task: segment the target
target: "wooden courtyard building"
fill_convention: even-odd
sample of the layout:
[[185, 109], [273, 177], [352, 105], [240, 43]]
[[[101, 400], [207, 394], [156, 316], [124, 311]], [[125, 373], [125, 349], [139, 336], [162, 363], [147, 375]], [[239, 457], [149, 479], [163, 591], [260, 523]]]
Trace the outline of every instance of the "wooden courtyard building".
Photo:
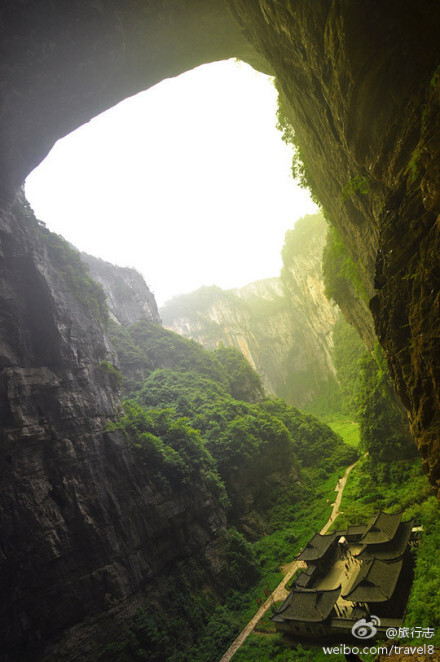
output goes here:
[[288, 596], [272, 617], [277, 630], [303, 638], [322, 638], [334, 635], [351, 637], [351, 628], [360, 619], [370, 620], [373, 615], [382, 621], [377, 628], [379, 633], [390, 627], [398, 627], [402, 625], [412, 579], [412, 557], [409, 550], [414, 520], [402, 522], [402, 513], [390, 514], [381, 511], [365, 525], [349, 527], [345, 530], [323, 535], [317, 532], [296, 558], [305, 565], [297, 577]]

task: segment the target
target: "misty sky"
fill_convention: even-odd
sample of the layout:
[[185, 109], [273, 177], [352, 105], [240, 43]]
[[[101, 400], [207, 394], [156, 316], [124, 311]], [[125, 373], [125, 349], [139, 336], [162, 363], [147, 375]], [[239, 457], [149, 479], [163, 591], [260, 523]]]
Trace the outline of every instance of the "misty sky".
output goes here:
[[202, 66], [126, 100], [58, 142], [46, 159], [26, 180], [26, 194], [38, 217], [80, 249], [121, 266], [132, 266], [143, 274], [160, 305], [174, 295], [212, 284], [225, 288], [238, 287], [257, 279], [279, 275], [281, 264], [280, 254], [285, 232], [300, 217], [317, 209], [306, 192], [298, 187], [290, 176], [291, 152], [276, 129], [276, 93], [270, 78], [255, 71], [247, 65], [230, 60]]

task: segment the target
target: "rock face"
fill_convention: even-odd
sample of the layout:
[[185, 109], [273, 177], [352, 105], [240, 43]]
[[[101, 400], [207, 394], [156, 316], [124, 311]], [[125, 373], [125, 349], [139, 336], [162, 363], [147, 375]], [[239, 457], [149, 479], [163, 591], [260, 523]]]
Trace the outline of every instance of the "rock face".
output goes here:
[[295, 1], [286, 5], [266, 0], [256, 7], [250, 0], [230, 0], [229, 4], [249, 39], [270, 63], [278, 79], [307, 169], [308, 180], [331, 220], [338, 228], [358, 266], [370, 299], [377, 334], [386, 354], [398, 392], [409, 413], [411, 426], [428, 475], [436, 490], [440, 485], [440, 411], [438, 395], [439, 337], [439, 268], [438, 255], [440, 198], [439, 157], [439, 44], [440, 8], [426, 0], [416, 3], [352, 3]]
[[256, 4], [250, 0], [192, 0], [183, 7], [179, 1], [112, 0], [104, 7], [92, 0], [74, 0], [51, 3], [36, 0], [24, 3], [7, 3], [1, 10], [2, 60], [0, 74], [4, 104], [0, 122], [1, 162], [0, 197], [11, 200], [26, 174], [42, 159], [57, 139], [117, 102], [167, 77], [216, 59], [238, 56], [267, 72], [275, 72], [306, 164], [308, 179], [332, 223], [338, 227], [359, 269], [371, 299], [377, 335], [386, 352], [397, 389], [409, 412], [413, 431], [429, 476], [436, 490], [440, 476], [438, 378], [438, 274], [439, 157], [438, 84], [440, 7], [431, 0], [420, 0], [416, 3], [391, 0], [385, 3], [293, 0], [287, 4], [264, 0]]
[[135, 270], [131, 268], [123, 268], [82, 252], [81, 258], [88, 266], [91, 275], [94, 280], [101, 284], [104, 290], [111, 317], [115, 322], [127, 326], [144, 319], [157, 323], [161, 323], [155, 299], [141, 275]]
[[166, 78], [176, 76], [201, 64], [233, 57], [239, 57], [270, 74], [270, 67], [244, 36], [223, 0], [186, 0], [183, 8], [180, 0], [111, 0], [104, 5], [94, 0], [61, 0], [55, 4], [41, 0], [31, 0], [24, 5], [3, 2], [0, 11], [0, 31], [2, 46], [0, 77], [2, 84], [2, 115], [0, 121], [0, 141], [2, 148], [0, 155], [0, 197], [13, 195], [17, 185], [21, 185], [25, 177], [49, 152], [56, 140], [122, 100], [152, 86]]
[[[151, 597], [165, 567], [177, 558], [202, 557], [213, 576], [218, 571], [219, 557], [217, 550], [223, 539], [225, 515], [210, 487], [201, 482], [197, 486], [166, 489], [140, 466], [127, 443], [117, 434], [106, 432], [106, 423], [120, 411], [119, 396], [112, 372], [106, 368], [115, 358], [105, 335], [104, 323], [96, 314], [95, 302], [88, 289], [74, 289], [72, 284], [85, 277], [78, 254], [66, 270], [57, 261], [58, 243], [51, 244], [50, 233], [39, 227], [28, 209], [16, 205], [0, 214], [0, 265], [3, 277], [0, 295], [0, 408], [2, 469], [0, 483], [0, 520], [1, 660], [37, 659], [47, 643], [81, 622], [54, 647], [53, 659], [91, 659], [90, 647], [96, 652], [108, 622], [107, 635], [115, 623], [131, 617], [141, 601], [141, 589], [150, 586]], [[124, 603], [124, 607], [112, 614], [113, 605]], [[64, 263], [70, 252], [61, 254]], [[94, 624], [99, 620], [99, 628], [95, 633]]]
[[292, 404], [301, 407], [313, 400], [335, 375], [335, 368], [332, 361], [332, 330], [338, 311], [325, 297], [321, 268], [321, 257], [326, 235], [327, 225], [321, 216], [310, 216], [300, 220], [289, 241], [296, 247], [285, 254], [282, 277], [257, 281], [239, 289], [224, 291], [219, 288], [202, 288], [196, 292], [173, 299], [160, 311], [166, 327], [186, 337], [194, 339], [212, 350], [220, 343], [238, 348], [260, 375], [267, 392], [284, 398]]
[[[122, 99], [161, 80], [213, 59], [238, 56], [277, 74], [314, 189], [359, 266], [370, 300], [378, 337], [385, 350], [399, 394], [408, 409], [412, 427], [427, 473], [435, 489], [440, 486], [440, 345], [440, 222], [440, 75], [440, 6], [430, 0], [373, 2], [242, 0], [227, 0], [237, 23], [220, 0], [201, 1], [93, 0], [2, 2], [0, 17], [2, 52], [0, 75], [3, 107], [0, 123], [1, 159], [1, 337], [0, 410], [2, 429], [1, 526], [2, 658], [35, 658], [41, 642], [79, 622], [88, 612], [91, 625], [115, 598], [130, 608], [145, 577], [160, 573], [182, 546], [189, 553], [202, 550], [212, 568], [223, 520], [221, 512], [204, 487], [172, 499], [147, 480], [120, 439], [104, 433], [105, 422], [120, 405], [111, 375], [100, 365], [112, 359], [101, 325], [83, 312], [95, 299], [81, 301], [63, 281], [36, 232], [27, 225], [25, 213], [13, 206], [17, 187], [60, 137]], [[87, 659], [86, 642], [77, 631], [73, 648], [48, 659]], [[152, 530], [140, 514], [152, 512], [165, 514], [158, 529]], [[186, 527], [193, 514], [201, 514], [196, 535]], [[66, 577], [69, 584], [69, 599], [65, 600]]]

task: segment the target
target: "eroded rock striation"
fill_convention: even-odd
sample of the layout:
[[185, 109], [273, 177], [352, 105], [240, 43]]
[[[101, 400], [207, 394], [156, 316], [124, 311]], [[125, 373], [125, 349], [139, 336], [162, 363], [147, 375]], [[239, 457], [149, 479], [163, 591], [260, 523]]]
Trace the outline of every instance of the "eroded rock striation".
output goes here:
[[377, 334], [385, 350], [398, 391], [409, 412], [414, 434], [433, 486], [440, 479], [438, 381], [438, 295], [436, 245], [439, 208], [438, 145], [438, 85], [440, 8], [430, 0], [407, 2], [392, 0], [385, 3], [293, 0], [287, 4], [264, 0], [256, 4], [250, 0], [193, 0], [183, 6], [175, 0], [161, 3], [113, 0], [105, 7], [87, 0], [51, 3], [36, 0], [24, 4], [9, 3], [1, 8], [2, 61], [0, 71], [4, 102], [0, 126], [2, 150], [0, 195], [10, 200], [26, 175], [41, 160], [58, 138], [124, 98], [201, 63], [236, 55], [267, 72], [275, 72], [306, 166], [307, 178], [333, 224], [337, 226], [357, 264], [372, 305]]
[[156, 323], [161, 323], [155, 298], [142, 277], [135, 269], [117, 266], [85, 253], [81, 253], [81, 259], [87, 264], [92, 278], [103, 286], [111, 317], [117, 323], [128, 326], [144, 319]]
[[225, 291], [215, 287], [205, 287], [194, 293], [177, 297], [162, 308], [161, 313], [166, 327], [186, 337], [195, 339], [206, 347], [213, 349], [220, 343], [238, 348], [260, 375], [267, 392], [284, 398], [292, 404], [301, 407], [315, 399], [335, 378], [336, 371], [332, 359], [332, 331], [337, 315], [337, 308], [329, 302], [324, 293], [321, 265], [322, 253], [326, 238], [327, 225], [321, 215], [302, 218], [290, 233], [288, 244], [283, 252], [284, 265], [281, 277], [261, 280], [237, 289]]
[[398, 393], [408, 410], [412, 432], [424, 461], [424, 467], [436, 492], [440, 486], [440, 411], [438, 391], [439, 339], [440, 334], [438, 264], [439, 218], [439, 116], [440, 8], [427, 0], [416, 3], [405, 2], [369, 3], [309, 2], [303, 0], [282, 4], [266, 0], [257, 6], [248, 0], [230, 0], [229, 4], [248, 38], [266, 58], [276, 74], [306, 167], [308, 181], [332, 222], [339, 230], [357, 265], [370, 299], [377, 335], [385, 351]]
[[[412, 429], [434, 489], [440, 486], [440, 352], [439, 267], [440, 157], [439, 118], [440, 6], [430, 0], [374, 2], [240, 0], [191, 2], [130, 0], [49, 2], [33, 0], [3, 3], [0, 11], [2, 116], [0, 121], [1, 161], [0, 413], [2, 429], [1, 526], [2, 658], [35, 657], [49, 637], [59, 636], [87, 616], [90, 624], [115, 601], [129, 610], [145, 577], [159, 574], [182, 546], [189, 554], [202, 551], [215, 573], [215, 549], [225, 518], [206, 488], [171, 496], [146, 480], [128, 448], [118, 436], [105, 433], [106, 421], [119, 410], [119, 399], [111, 370], [112, 354], [99, 320], [100, 302], [95, 289], [69, 279], [15, 200], [16, 188], [47, 153], [57, 139], [119, 101], [163, 79], [215, 59], [238, 56], [276, 73], [307, 167], [309, 181], [357, 262], [371, 303], [377, 333], [385, 352], [400, 396], [409, 411]], [[81, 638], [84, 623], [58, 647], [58, 659], [86, 658], [93, 636]], [[196, 534], [186, 528], [194, 513], [200, 515]], [[163, 522], [153, 530], [150, 521]], [[94, 315], [83, 314], [94, 306]]]
[[[89, 659], [117, 623], [121, 626], [142, 603], [140, 589], [150, 585], [149, 600], [153, 600], [163, 572], [173, 561], [191, 557], [201, 558], [212, 577], [220, 570], [225, 514], [209, 484], [165, 486], [139, 462], [130, 445], [117, 432], [107, 432], [107, 423], [121, 412], [117, 381], [109, 367], [116, 359], [105, 333], [105, 304], [102, 290], [90, 279], [76, 252], [38, 224], [27, 207], [18, 203], [0, 215], [0, 265], [2, 273], [0, 300], [0, 409], [2, 469], [0, 483], [0, 586], [2, 597], [0, 612], [1, 646], [0, 660], [38, 659], [46, 645], [76, 625], [76, 629], [54, 647], [56, 659]], [[125, 605], [114, 612], [114, 605]]]

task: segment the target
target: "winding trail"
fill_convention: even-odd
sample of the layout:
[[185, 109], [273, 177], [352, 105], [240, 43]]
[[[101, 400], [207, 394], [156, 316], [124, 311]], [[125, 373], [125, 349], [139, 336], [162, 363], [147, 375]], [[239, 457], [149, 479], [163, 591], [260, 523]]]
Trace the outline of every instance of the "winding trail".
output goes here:
[[[296, 571], [300, 568], [305, 567], [305, 563], [300, 561], [294, 561], [286, 567], [288, 567], [288, 571], [280, 583], [262, 605], [254, 616], [237, 637], [226, 652], [221, 658], [220, 662], [229, 662], [267, 611], [273, 603], [285, 599], [288, 594], [286, 586]], [[349, 474], [359, 461], [358, 460], [347, 468], [342, 478], [338, 480], [335, 490], [337, 493], [329, 519], [320, 531], [321, 534], [325, 534], [335, 519], [340, 513], [339, 508], [341, 503], [343, 491]]]

